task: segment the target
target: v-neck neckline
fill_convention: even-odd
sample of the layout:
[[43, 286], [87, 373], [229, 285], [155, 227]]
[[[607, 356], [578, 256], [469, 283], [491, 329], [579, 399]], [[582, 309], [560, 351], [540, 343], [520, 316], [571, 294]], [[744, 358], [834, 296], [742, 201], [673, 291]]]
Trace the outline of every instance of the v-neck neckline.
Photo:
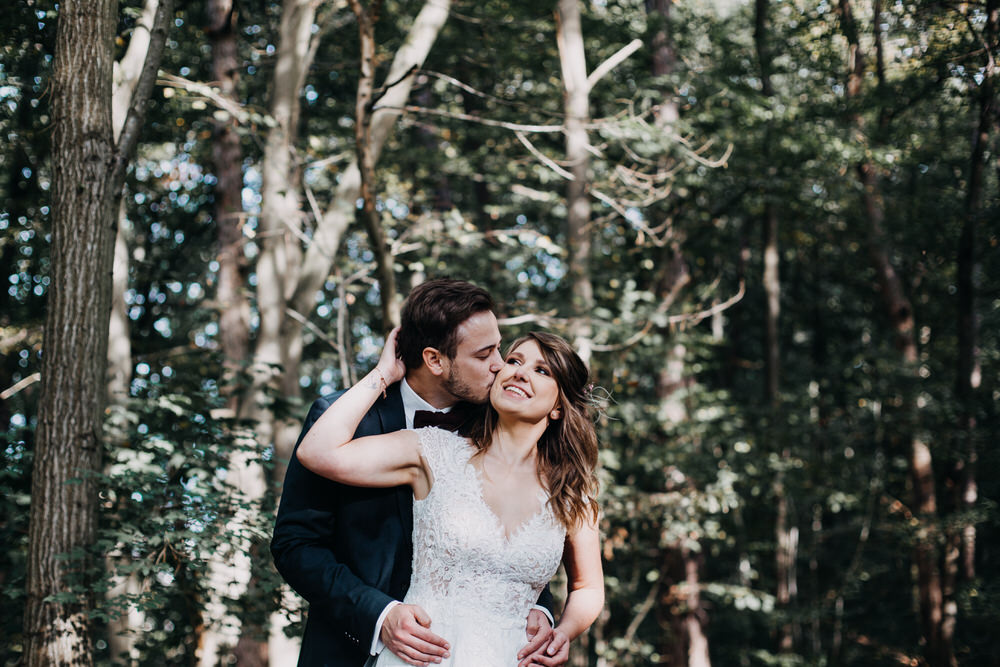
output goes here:
[[496, 528], [507, 546], [523, 532], [526, 527], [539, 519], [545, 512], [547, 505], [547, 498], [542, 490], [537, 490], [536, 497], [539, 502], [539, 508], [510, 531], [499, 516], [485, 498], [485, 485], [482, 473], [473, 463], [471, 456], [466, 464], [471, 470], [475, 483], [478, 497], [483, 507], [493, 520]]

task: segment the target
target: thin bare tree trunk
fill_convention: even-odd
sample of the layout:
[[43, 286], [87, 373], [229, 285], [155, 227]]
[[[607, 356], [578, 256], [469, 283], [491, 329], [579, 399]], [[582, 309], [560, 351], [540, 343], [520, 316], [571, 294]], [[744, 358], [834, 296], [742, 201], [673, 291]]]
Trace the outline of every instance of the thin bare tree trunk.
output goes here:
[[[994, 55], [1000, 31], [1000, 1], [986, 0], [986, 22], [982, 34], [982, 42], [986, 47], [986, 60], [982, 81], [977, 88], [971, 88], [973, 95], [978, 98], [979, 115], [972, 141], [968, 185], [964, 219], [957, 250], [957, 326], [958, 348], [956, 375], [956, 392], [959, 408], [956, 450], [959, 454], [953, 470], [955, 506], [957, 512], [970, 512], [978, 500], [977, 472], [978, 450], [976, 431], [976, 395], [981, 382], [981, 371], [977, 347], [978, 325], [976, 314], [976, 229], [983, 221], [983, 206], [986, 158], [991, 130], [996, 122], [996, 80], [998, 69]], [[954, 523], [947, 531], [944, 587], [944, 607], [943, 640], [951, 644], [957, 623], [957, 602], [955, 598], [959, 579], [970, 581], [975, 578], [976, 526], [971, 520]]]
[[367, 230], [376, 265], [380, 291], [383, 329], [387, 331], [399, 324], [400, 313], [393, 267], [394, 260], [387, 244], [379, 213], [376, 209], [375, 178], [375, 155], [372, 149], [371, 134], [372, 110], [377, 98], [375, 87], [375, 56], [376, 46], [374, 29], [381, 6], [380, 0], [376, 0], [366, 9], [359, 0], [348, 0], [351, 8], [357, 18], [360, 42], [360, 74], [355, 109], [355, 132], [357, 159], [360, 172], [360, 187], [362, 202], [362, 220]]
[[[976, 440], [975, 395], [981, 384], [981, 371], [978, 348], [978, 321], [976, 315], [976, 228], [983, 223], [983, 206], [986, 159], [990, 131], [995, 130], [998, 122], [997, 80], [1000, 75], [1000, 69], [994, 55], [1000, 47], [1000, 1], [986, 0], [986, 24], [983, 34], [988, 49], [983, 81], [979, 90], [979, 120], [973, 143], [965, 219], [959, 244], [958, 267], [958, 333], [959, 347], [957, 393], [962, 406], [960, 427], [965, 439], [965, 463], [961, 472], [958, 493], [960, 497], [959, 509], [971, 510], [978, 499], [976, 476], [978, 454]], [[961, 542], [961, 573], [967, 581], [975, 578], [976, 529], [970, 524], [963, 527]]]
[[[132, 377], [133, 363], [131, 353], [130, 331], [125, 294], [128, 286], [129, 252], [128, 246], [129, 226], [124, 198], [119, 203], [117, 232], [115, 242], [112, 276], [112, 296], [108, 351], [108, 414], [106, 438], [113, 446], [124, 444], [126, 437], [126, 413]], [[117, 609], [120, 615], [112, 615], [107, 622], [107, 638], [110, 654], [119, 664], [136, 665], [139, 655], [135, 650], [135, 640], [145, 617], [136, 605], [130, 604], [123, 610], [121, 600], [138, 594], [141, 589], [138, 573], [134, 571], [126, 576], [117, 575], [118, 567], [131, 561], [129, 545], [119, 542], [105, 557], [105, 566], [109, 579], [109, 587], [104, 596], [113, 610]]]
[[[89, 630], [89, 612], [93, 605], [91, 581], [100, 561], [91, 550], [96, 533], [97, 503], [94, 473], [100, 469], [101, 427], [106, 378], [116, 215], [128, 161], [133, 153], [165, 39], [169, 1], [160, 6], [155, 19], [152, 40], [117, 142], [112, 117], [114, 35], [117, 24], [117, 3], [111, 0], [67, 1], [60, 3], [52, 84], [53, 126], [51, 163], [53, 168], [51, 278], [45, 329], [42, 382], [33, 469], [25, 616], [25, 661], [27, 665], [92, 664], [93, 652]], [[56, 593], [74, 593], [71, 600], [51, 599]], [[95, 276], [95, 280], [79, 280], [82, 275]]]
[[[370, 135], [370, 152], [376, 164], [383, 145], [401, 114], [400, 110], [407, 100], [414, 81], [413, 73], [421, 67], [448, 17], [451, 4], [450, 0], [427, 0], [417, 15], [403, 45], [397, 50], [383, 85], [385, 89], [372, 115]], [[316, 291], [321, 289], [328, 276], [343, 235], [349, 225], [355, 218], [355, 205], [361, 194], [361, 181], [359, 165], [356, 160], [344, 169], [330, 205], [318, 223], [311, 244], [305, 251], [300, 274], [289, 301], [290, 308], [299, 313], [311, 312]], [[301, 335], [301, 323], [289, 317], [284, 335], [286, 340]], [[287, 450], [278, 449], [279, 455], [290, 455], [292, 441]]]
[[[112, 443], [124, 441], [124, 413], [129, 396], [133, 369], [130, 336], [130, 323], [125, 297], [129, 279], [129, 249], [130, 229], [124, 197], [119, 205], [112, 275], [112, 298], [108, 352], [108, 403], [111, 429], [108, 436]], [[112, 122], [115, 141], [119, 139], [151, 42], [153, 26], [160, 0], [147, 0], [130, 38], [129, 45], [121, 60], [114, 64], [112, 103]], [[119, 616], [109, 619], [107, 631], [110, 656], [128, 665], [136, 664], [139, 656], [135, 649], [135, 641], [146, 617], [136, 605], [130, 603]], [[115, 607], [120, 607], [119, 599], [137, 595], [142, 590], [138, 573], [134, 571], [126, 576], [119, 576], [115, 571], [120, 564], [127, 564], [131, 559], [128, 546], [120, 543], [106, 556], [106, 568], [109, 573], [110, 586], [104, 597]]]
[[593, 288], [590, 276], [590, 265], [592, 244], [590, 224], [590, 206], [589, 141], [586, 126], [589, 121], [589, 97], [590, 87], [588, 81], [579, 0], [558, 0], [557, 38], [565, 95], [564, 103], [566, 148], [566, 158], [572, 178], [566, 186], [568, 272], [572, 297], [573, 324], [570, 332], [575, 348], [585, 362], [589, 364], [592, 351], [592, 327], [590, 319], [594, 304]]
[[[262, 208], [257, 235], [260, 243], [260, 254], [257, 261], [257, 296], [259, 324], [251, 372], [251, 386], [238, 405], [238, 418], [254, 420], [254, 431], [241, 434], [245, 443], [254, 445], [232, 455], [227, 479], [238, 505], [259, 501], [266, 493], [267, 479], [257, 454], [273, 442], [274, 418], [266, 393], [267, 388], [279, 384], [285, 358], [280, 336], [286, 305], [286, 286], [294, 280], [300, 255], [297, 240], [288, 233], [287, 225], [300, 226], [303, 217], [300, 208], [300, 169], [293, 158], [300, 108], [299, 95], [314, 54], [312, 29], [319, 0], [290, 0], [283, 5], [269, 111], [275, 123], [268, 134], [262, 168]], [[226, 601], [239, 599], [246, 594], [252, 578], [251, 542], [248, 533], [253, 518], [240, 510], [227, 523], [227, 531], [235, 537], [229, 547], [209, 555], [209, 598], [206, 608], [212, 624], [206, 624], [199, 646], [199, 667], [214, 667], [223, 651], [234, 650], [241, 634], [242, 620], [229, 612]]]
[[[243, 252], [242, 160], [243, 156], [235, 119], [227, 117], [214, 120], [212, 147], [212, 167], [216, 182], [213, 192], [213, 209], [217, 232], [219, 266], [216, 297], [219, 310], [219, 330], [224, 362], [229, 408], [236, 410], [238, 397], [230, 385], [248, 357], [250, 307], [245, 291], [245, 260]], [[236, 40], [237, 14], [233, 0], [208, 0], [206, 8], [208, 28], [207, 32], [212, 50], [212, 82], [222, 97], [238, 103], [236, 88], [238, 84], [240, 66]]]
[[[245, 261], [243, 251], [242, 152], [235, 119], [231, 117], [217, 118], [213, 122], [212, 153], [212, 167], [216, 182], [213, 192], [213, 212], [216, 225], [219, 269], [216, 285], [216, 301], [219, 312], [219, 328], [224, 372], [222, 392], [227, 396], [227, 407], [234, 415], [239, 403], [238, 386], [240, 372], [249, 357], [250, 306], [244, 290]], [[207, 32], [212, 52], [212, 82], [221, 96], [238, 105], [236, 90], [238, 83], [240, 66], [236, 41], [237, 13], [233, 0], [209, 0], [206, 6]], [[237, 664], [247, 667], [262, 667], [268, 664], [268, 631], [258, 623], [244, 617], [233, 652]], [[258, 542], [250, 545], [249, 559], [252, 564], [260, 561]], [[220, 640], [214, 639], [213, 628], [209, 627], [204, 647], [219, 645]], [[251, 598], [255, 595], [254, 574], [251, 570], [249, 588], [243, 595]], [[254, 485], [252, 490], [263, 492], [265, 488]], [[213, 567], [210, 571], [215, 576], [219, 571]], [[248, 489], [238, 489], [237, 493], [245, 493]]]
[[[655, 77], [662, 77], [673, 74], [676, 68], [676, 52], [670, 29], [673, 0], [647, 0], [646, 9], [652, 23], [655, 27], [652, 33], [649, 45], [652, 53], [652, 72]], [[679, 111], [676, 99], [668, 88], [664, 87], [664, 97], [659, 103], [655, 118], [655, 125], [660, 128], [671, 128], [679, 118]]]
[[688, 667], [710, 667], [709, 646], [705, 628], [706, 621], [700, 598], [700, 573], [701, 553], [692, 551], [689, 547], [684, 547], [682, 553], [685, 569], [686, 612], [685, 619], [685, 630], [688, 642]]
[[[766, 294], [765, 323], [765, 396], [770, 409], [769, 427], [772, 441], [780, 442], [780, 435], [777, 431], [778, 416], [780, 412], [780, 351], [779, 332], [781, 287], [780, 272], [779, 223], [776, 202], [769, 188], [765, 188], [762, 220], [763, 240], [763, 271], [762, 282]], [[773, 486], [776, 506], [775, 533], [776, 545], [775, 556], [776, 600], [782, 612], [788, 614], [797, 589], [795, 562], [797, 557], [797, 528], [791, 525], [790, 510], [784, 471], [778, 470]], [[768, 0], [755, 0], [754, 43], [761, 76], [761, 92], [769, 106], [775, 93], [770, 75], [772, 67], [770, 50], [768, 46], [768, 16], [770, 5]], [[790, 652], [794, 649], [795, 624], [786, 620], [778, 629], [778, 647], [781, 652]], [[769, 125], [765, 133], [764, 161], [769, 164], [772, 129]], [[786, 462], [791, 453], [788, 447], [780, 446], [780, 458]]]

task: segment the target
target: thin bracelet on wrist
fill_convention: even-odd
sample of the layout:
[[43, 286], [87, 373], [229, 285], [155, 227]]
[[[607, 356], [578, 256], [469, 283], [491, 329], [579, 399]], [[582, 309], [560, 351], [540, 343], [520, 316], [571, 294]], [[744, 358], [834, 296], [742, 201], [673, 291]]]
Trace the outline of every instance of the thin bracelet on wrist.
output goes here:
[[383, 399], [387, 398], [387, 390], [388, 384], [383, 374], [377, 366], [372, 370], [377, 373], [379, 377], [379, 387], [376, 387], [376, 389], [381, 388], [381, 391]]

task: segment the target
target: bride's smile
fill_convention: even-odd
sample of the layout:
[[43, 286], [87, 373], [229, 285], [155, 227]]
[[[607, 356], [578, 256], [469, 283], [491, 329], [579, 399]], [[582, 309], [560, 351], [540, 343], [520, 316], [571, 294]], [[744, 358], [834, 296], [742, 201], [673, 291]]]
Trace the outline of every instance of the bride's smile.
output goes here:
[[503, 366], [498, 373], [491, 392], [491, 402], [499, 414], [515, 416], [527, 421], [541, 421], [558, 405], [559, 391], [558, 385], [541, 350], [535, 341], [529, 340], [519, 345], [509, 353]]

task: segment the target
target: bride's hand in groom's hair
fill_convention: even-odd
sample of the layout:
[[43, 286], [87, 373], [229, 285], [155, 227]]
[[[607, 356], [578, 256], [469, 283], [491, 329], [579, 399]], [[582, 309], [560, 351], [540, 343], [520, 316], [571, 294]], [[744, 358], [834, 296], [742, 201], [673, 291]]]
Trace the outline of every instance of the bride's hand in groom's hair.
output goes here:
[[387, 648], [409, 664], [421, 667], [440, 662], [442, 658], [448, 657], [450, 647], [447, 641], [430, 631], [431, 619], [423, 609], [417, 605], [399, 604], [389, 610], [381, 629], [380, 638]]
[[399, 381], [405, 376], [406, 370], [405, 365], [398, 355], [397, 339], [400, 327], [394, 327], [386, 337], [386, 341], [378, 362], [377, 367], [388, 385]]

